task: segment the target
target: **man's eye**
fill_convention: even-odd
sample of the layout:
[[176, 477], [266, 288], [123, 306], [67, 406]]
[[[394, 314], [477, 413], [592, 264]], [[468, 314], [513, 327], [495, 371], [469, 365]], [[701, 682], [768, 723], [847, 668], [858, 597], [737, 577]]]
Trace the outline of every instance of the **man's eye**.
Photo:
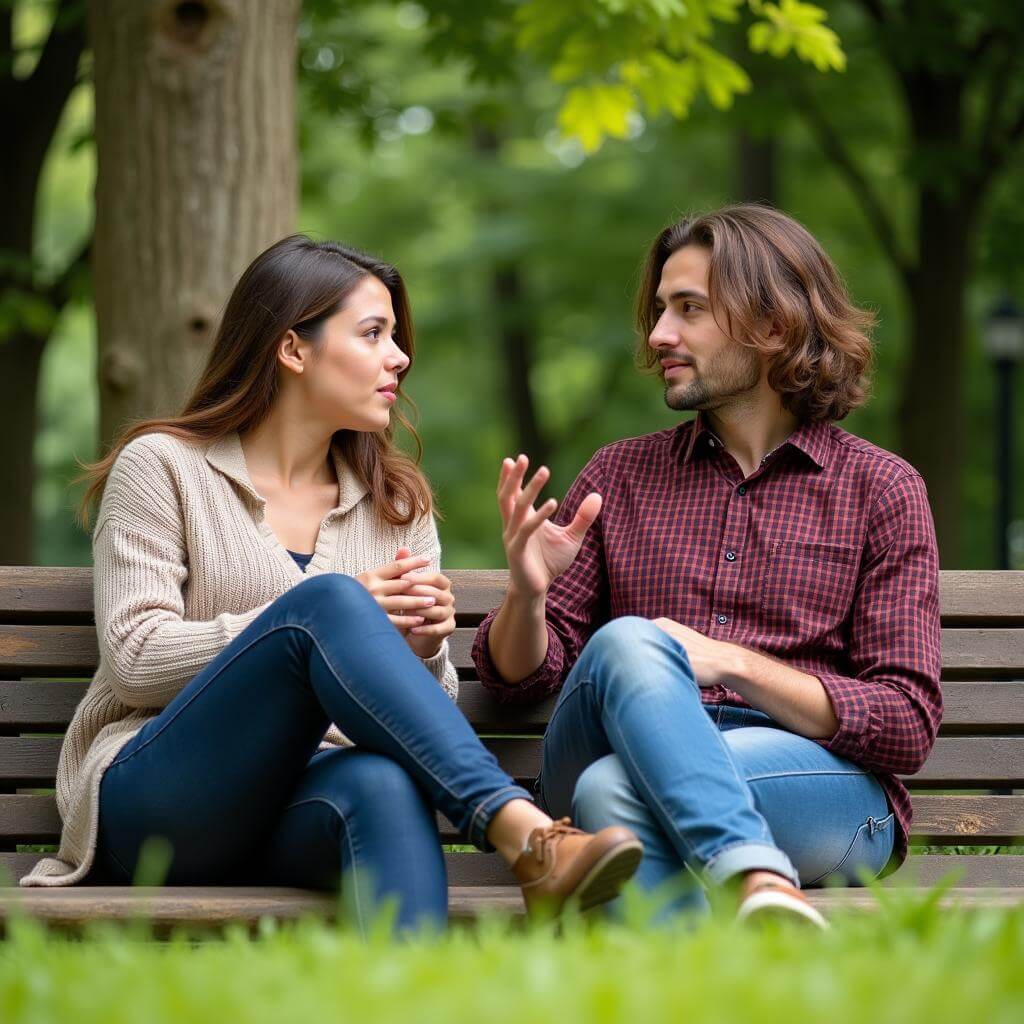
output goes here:
[[686, 313], [697, 310], [700, 308], [696, 303], [690, 302], [684, 302], [683, 307], [683, 312]]

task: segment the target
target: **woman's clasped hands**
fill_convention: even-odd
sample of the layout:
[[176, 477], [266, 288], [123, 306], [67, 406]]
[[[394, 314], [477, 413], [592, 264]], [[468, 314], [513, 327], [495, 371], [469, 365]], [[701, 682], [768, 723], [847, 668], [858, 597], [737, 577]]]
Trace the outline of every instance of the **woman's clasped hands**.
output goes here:
[[432, 560], [426, 556], [413, 556], [409, 548], [399, 548], [394, 561], [358, 574], [354, 577], [369, 591], [394, 625], [405, 638], [413, 652], [420, 658], [431, 658], [439, 653], [444, 641], [455, 630], [455, 605], [450, 580], [440, 572], [423, 572]]

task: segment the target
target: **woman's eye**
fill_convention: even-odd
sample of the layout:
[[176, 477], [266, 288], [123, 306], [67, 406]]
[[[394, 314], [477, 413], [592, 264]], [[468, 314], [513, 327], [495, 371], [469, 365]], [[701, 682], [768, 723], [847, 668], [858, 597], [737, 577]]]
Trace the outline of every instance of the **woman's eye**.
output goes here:
[[367, 333], [367, 337], [371, 338], [376, 341], [379, 340], [380, 334], [380, 328], [374, 327]]

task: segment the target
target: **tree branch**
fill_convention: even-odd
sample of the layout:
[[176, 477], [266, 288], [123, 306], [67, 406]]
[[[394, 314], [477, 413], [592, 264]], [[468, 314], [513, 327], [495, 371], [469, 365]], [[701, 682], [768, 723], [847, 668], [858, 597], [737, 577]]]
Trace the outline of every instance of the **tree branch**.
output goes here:
[[913, 264], [903, 250], [890, 217], [877, 194], [863, 172], [857, 165], [840, 136], [806, 89], [796, 86], [793, 90], [793, 96], [811, 131], [825, 155], [838, 169], [861, 206], [862, 210], [884, 251], [900, 275], [909, 283], [914, 271]]

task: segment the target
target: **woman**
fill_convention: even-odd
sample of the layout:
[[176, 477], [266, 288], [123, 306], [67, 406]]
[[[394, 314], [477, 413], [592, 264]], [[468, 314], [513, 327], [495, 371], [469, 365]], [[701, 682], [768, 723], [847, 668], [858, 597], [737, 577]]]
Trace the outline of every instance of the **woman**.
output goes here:
[[207, 367], [182, 415], [132, 426], [92, 470], [84, 510], [101, 495], [93, 542], [100, 667], [68, 730], [58, 768], [57, 797], [64, 824], [59, 855], [43, 860], [21, 884], [129, 883], [146, 837], [163, 836], [172, 847], [168, 884], [273, 884], [328, 888], [341, 884], [361, 928], [386, 898], [397, 902], [399, 928], [443, 923], [448, 887], [433, 811], [438, 808], [480, 849], [498, 849], [524, 888], [528, 909], [558, 910], [569, 899], [583, 907], [611, 898], [640, 862], [640, 844], [625, 828], [589, 835], [553, 821], [502, 771], [453, 704], [458, 679], [446, 651], [455, 620], [450, 583], [442, 573], [429, 484], [391, 439], [394, 409], [414, 348], [405, 286], [395, 269], [353, 250], [295, 235], [272, 246], [249, 266], [228, 302]]

